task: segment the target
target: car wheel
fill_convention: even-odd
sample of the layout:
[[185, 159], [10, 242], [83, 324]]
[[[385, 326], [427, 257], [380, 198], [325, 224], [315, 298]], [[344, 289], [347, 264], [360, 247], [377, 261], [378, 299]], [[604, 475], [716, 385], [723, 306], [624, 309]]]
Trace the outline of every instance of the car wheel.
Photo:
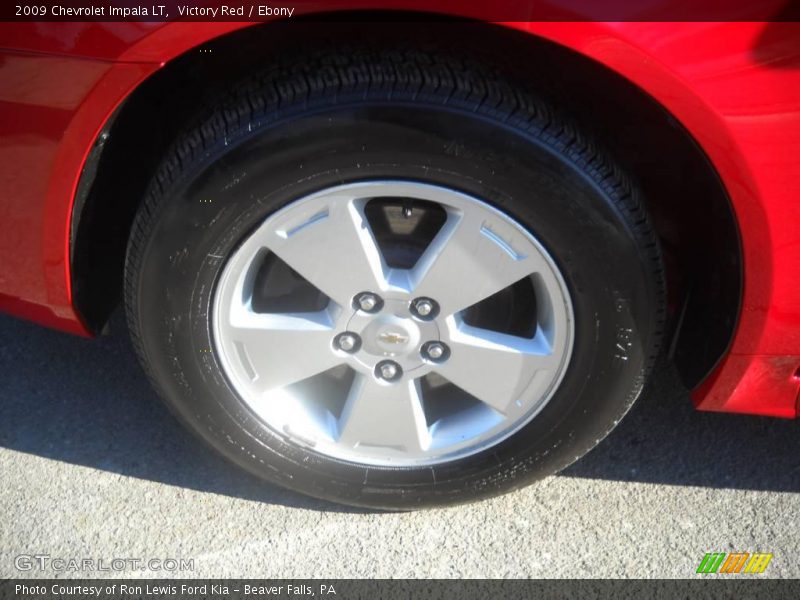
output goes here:
[[409, 509], [469, 501], [512, 490], [562, 469], [591, 449], [610, 431], [636, 399], [657, 354], [664, 317], [664, 279], [658, 244], [635, 187], [587, 138], [518, 83], [506, 80], [492, 69], [447, 56], [360, 49], [346, 54], [316, 54], [253, 76], [213, 103], [165, 156], [133, 225], [126, 264], [126, 308], [134, 345], [154, 385], [181, 420], [229, 459], [266, 479], [313, 496], [363, 507]]

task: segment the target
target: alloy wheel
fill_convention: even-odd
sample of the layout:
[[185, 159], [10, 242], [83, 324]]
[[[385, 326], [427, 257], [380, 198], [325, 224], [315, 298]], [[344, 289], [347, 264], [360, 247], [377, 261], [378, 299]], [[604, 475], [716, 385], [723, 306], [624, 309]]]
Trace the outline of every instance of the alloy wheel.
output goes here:
[[291, 442], [330, 457], [365, 465], [392, 466], [436, 465], [483, 451], [515, 433], [540, 412], [562, 380], [572, 352], [574, 320], [569, 293], [553, 259], [535, 237], [511, 217], [479, 199], [453, 189], [412, 181], [373, 181], [336, 186], [295, 201], [267, 218], [241, 243], [226, 264], [214, 291], [212, 316], [215, 351], [223, 371], [242, 401], [268, 426]]

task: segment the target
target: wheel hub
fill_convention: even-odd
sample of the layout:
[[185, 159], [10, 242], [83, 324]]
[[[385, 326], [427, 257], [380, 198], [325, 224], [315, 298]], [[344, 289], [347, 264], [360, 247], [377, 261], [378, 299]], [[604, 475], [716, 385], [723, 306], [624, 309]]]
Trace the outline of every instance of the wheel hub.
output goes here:
[[411, 376], [415, 370], [423, 366], [424, 362], [420, 352], [420, 346], [428, 340], [439, 340], [439, 328], [435, 322], [422, 322], [412, 317], [409, 308], [409, 299], [397, 298], [384, 300], [381, 311], [373, 314], [357, 311], [352, 314], [348, 320], [346, 328], [358, 334], [362, 341], [361, 351], [353, 355], [354, 366], [365, 373], [373, 372], [378, 362], [389, 358], [401, 366], [405, 374]]
[[417, 343], [419, 339], [419, 329], [408, 319], [404, 319], [391, 315], [377, 319], [365, 328], [364, 337], [372, 342], [365, 345], [365, 350], [374, 354], [394, 356], [408, 353]]

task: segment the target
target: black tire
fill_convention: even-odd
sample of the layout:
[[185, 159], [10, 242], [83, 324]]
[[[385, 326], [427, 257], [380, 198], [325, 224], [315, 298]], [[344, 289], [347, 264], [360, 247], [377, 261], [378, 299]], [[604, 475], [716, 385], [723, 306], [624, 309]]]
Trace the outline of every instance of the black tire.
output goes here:
[[[208, 108], [208, 115], [183, 134], [163, 160], [134, 223], [128, 248], [125, 298], [130, 331], [145, 370], [164, 399], [183, 422], [229, 459], [265, 479], [313, 496], [347, 504], [384, 509], [411, 509], [477, 500], [513, 490], [561, 470], [595, 446], [610, 431], [637, 398], [657, 355], [664, 321], [664, 278], [658, 243], [635, 187], [591, 142], [521, 87], [505, 80], [491, 68], [465, 64], [454, 57], [407, 52], [356, 49], [347, 53], [314, 55], [254, 76]], [[378, 178], [411, 179], [455, 188], [489, 202], [531, 230], [557, 262], [571, 294], [575, 316], [575, 346], [565, 378], [547, 406], [519, 432], [489, 450], [436, 467], [412, 468], [365, 467], [325, 457], [290, 443], [255, 417], [228, 384], [213, 350], [209, 308], [216, 281], [228, 257], [247, 233], [273, 212], [300, 197], [334, 184]]]

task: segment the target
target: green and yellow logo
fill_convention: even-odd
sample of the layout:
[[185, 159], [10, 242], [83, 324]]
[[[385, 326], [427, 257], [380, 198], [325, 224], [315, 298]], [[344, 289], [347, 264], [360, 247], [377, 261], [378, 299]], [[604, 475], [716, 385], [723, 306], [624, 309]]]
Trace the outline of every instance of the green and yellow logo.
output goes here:
[[731, 574], [748, 573], [759, 574], [764, 572], [773, 557], [773, 553], [744, 553], [706, 553], [695, 572], [704, 574], [713, 573], [720, 573]]

